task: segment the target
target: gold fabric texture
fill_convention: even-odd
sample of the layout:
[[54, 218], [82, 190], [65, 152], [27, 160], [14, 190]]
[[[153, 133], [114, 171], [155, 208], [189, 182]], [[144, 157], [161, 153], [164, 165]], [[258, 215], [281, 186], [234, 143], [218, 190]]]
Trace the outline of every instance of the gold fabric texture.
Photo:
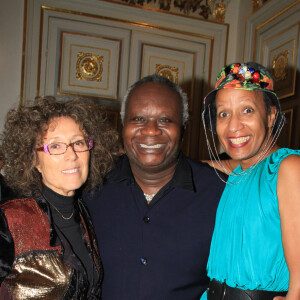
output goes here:
[[67, 290], [69, 284], [69, 280], [71, 272], [71, 267], [63, 263], [57, 251], [51, 251], [35, 251], [35, 253], [27, 253], [21, 257], [17, 257], [14, 263], [12, 273], [6, 277], [5, 282], [6, 285], [9, 289], [14, 299], [18, 300], [25, 299], [36, 299], [34, 300], [45, 299], [50, 300], [59, 299]]

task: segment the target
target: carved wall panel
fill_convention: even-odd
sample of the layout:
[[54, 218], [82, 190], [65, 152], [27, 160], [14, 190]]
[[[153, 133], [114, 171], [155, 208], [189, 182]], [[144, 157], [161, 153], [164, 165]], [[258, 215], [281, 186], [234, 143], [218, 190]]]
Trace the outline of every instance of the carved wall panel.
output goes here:
[[127, 81], [127, 71], [129, 51], [130, 34], [129, 30], [118, 29], [100, 24], [93, 24], [74, 18], [70, 19], [60, 12], [46, 9], [43, 9], [43, 15], [48, 21], [43, 28], [43, 35], [44, 39], [42, 51], [48, 55], [42, 56], [40, 63], [41, 67], [38, 75], [41, 79], [38, 88], [40, 94], [49, 94], [53, 95], [89, 97], [118, 101], [120, 97], [120, 93], [125, 94]]
[[273, 36], [262, 43], [262, 54], [261, 59], [263, 64], [269, 67], [274, 78], [277, 93], [280, 99], [291, 96], [295, 94], [296, 77], [297, 63], [297, 57], [298, 41], [300, 25], [296, 24], [289, 28], [282, 31], [278, 32]]
[[23, 82], [22, 99], [32, 99], [36, 96], [45, 95], [52, 95], [63, 98], [92, 98], [100, 102], [108, 113], [109, 118], [116, 127], [121, 128], [118, 116], [121, 101], [128, 87], [143, 76], [154, 73], [166, 76], [180, 85], [189, 96], [191, 116], [184, 139], [183, 149], [185, 153], [196, 159], [205, 158], [204, 134], [201, 129], [201, 112], [203, 95], [211, 88], [211, 84], [225, 61], [228, 25], [220, 24], [131, 7], [105, 1], [69, 0], [26, 0], [25, 37], [23, 66]]
[[247, 61], [254, 60], [266, 66], [271, 72], [275, 82], [275, 90], [280, 100], [281, 108], [285, 113], [287, 121], [277, 142], [282, 146], [298, 149], [300, 148], [300, 71], [300, 47], [299, 43], [300, 35], [300, 1], [290, 0], [283, 1], [277, 0], [272, 0], [267, 3], [247, 19], [246, 30], [245, 59]]
[[[159, 74], [167, 77], [177, 84], [179, 84], [188, 95], [190, 119], [188, 123], [184, 137], [184, 141], [183, 148], [186, 153], [197, 155], [195, 151], [196, 147], [193, 146], [195, 142], [200, 143], [199, 138], [199, 130], [194, 131], [201, 126], [200, 117], [201, 101], [203, 97], [203, 92], [208, 87], [206, 82], [209, 82], [208, 74], [203, 74], [204, 69], [209, 68], [208, 63], [205, 59], [205, 55], [209, 47], [209, 42], [201, 37], [193, 37], [193, 41], [188, 41], [185, 36], [177, 34], [176, 37], [166, 36], [159, 37], [150, 33], [137, 31], [133, 31], [132, 36], [132, 49], [130, 59], [130, 65], [136, 65], [139, 71], [139, 78], [152, 74]], [[130, 84], [137, 80], [136, 74], [130, 73], [129, 78]], [[140, 53], [140, 56], [135, 54]]]
[[118, 86], [119, 78], [120, 56], [122, 41], [115, 39], [109, 39], [102, 36], [82, 35], [78, 33], [66, 32], [61, 32], [61, 50], [60, 54], [61, 62], [59, 68], [58, 94], [77, 94], [85, 96], [93, 96], [106, 98], [114, 100], [118, 100]]

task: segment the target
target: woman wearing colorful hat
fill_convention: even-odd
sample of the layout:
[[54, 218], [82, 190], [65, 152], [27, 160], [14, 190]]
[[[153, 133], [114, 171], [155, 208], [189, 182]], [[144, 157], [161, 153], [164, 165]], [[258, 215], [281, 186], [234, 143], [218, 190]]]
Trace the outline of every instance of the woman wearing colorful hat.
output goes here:
[[[276, 142], [285, 120], [281, 113], [279, 101], [273, 89], [273, 80], [267, 69], [257, 63], [236, 63], [225, 66], [218, 75], [215, 87], [206, 97], [202, 116], [206, 134], [208, 147], [211, 157], [211, 163], [214, 167], [230, 174], [218, 208], [207, 268], [211, 282], [207, 291], [200, 300], [264, 300], [273, 299], [300, 300], [300, 151], [277, 147]], [[215, 142], [210, 143], [207, 129], [218, 135], [219, 142], [227, 154], [240, 165], [230, 173], [218, 158]]]

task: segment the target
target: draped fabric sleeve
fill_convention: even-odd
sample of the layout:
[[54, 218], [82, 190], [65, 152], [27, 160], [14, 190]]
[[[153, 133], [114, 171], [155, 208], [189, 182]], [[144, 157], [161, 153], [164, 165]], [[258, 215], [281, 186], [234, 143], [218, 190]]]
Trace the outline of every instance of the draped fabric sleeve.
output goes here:
[[0, 209], [0, 285], [7, 275], [11, 272], [14, 259], [14, 245], [13, 241], [8, 225], [5, 215], [2, 209]]
[[268, 163], [268, 168], [266, 171], [266, 177], [270, 185], [274, 184], [273, 185], [277, 187], [277, 179], [278, 175], [279, 167], [283, 159], [290, 155], [300, 155], [300, 150], [293, 150], [285, 148], [281, 148], [281, 149], [275, 152], [271, 155], [270, 155]]

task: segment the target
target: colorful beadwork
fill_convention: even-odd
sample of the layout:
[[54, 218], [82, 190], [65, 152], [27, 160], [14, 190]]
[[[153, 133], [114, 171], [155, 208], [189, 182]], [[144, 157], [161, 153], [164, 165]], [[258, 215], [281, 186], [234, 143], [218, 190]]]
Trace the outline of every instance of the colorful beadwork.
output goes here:
[[[247, 81], [251, 80], [254, 83], [258, 83], [260, 78], [260, 76], [259, 72], [255, 72], [254, 68], [249, 67], [245, 64], [236, 64], [238, 63], [231, 65], [232, 67], [229, 72], [230, 72], [227, 76], [231, 74], [234, 74], [239, 80], [243, 81], [247, 80]], [[227, 77], [232, 80], [235, 79], [235, 78], [231, 76]]]
[[248, 90], [266, 89], [273, 91], [273, 81], [271, 77], [262, 70], [256, 70], [252, 67], [248, 66], [247, 64], [243, 64], [235, 63], [236, 64], [231, 64], [223, 68], [221, 72], [219, 73], [215, 87], [215, 89], [226, 88], [242, 88]]

